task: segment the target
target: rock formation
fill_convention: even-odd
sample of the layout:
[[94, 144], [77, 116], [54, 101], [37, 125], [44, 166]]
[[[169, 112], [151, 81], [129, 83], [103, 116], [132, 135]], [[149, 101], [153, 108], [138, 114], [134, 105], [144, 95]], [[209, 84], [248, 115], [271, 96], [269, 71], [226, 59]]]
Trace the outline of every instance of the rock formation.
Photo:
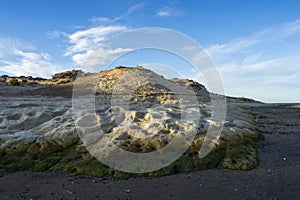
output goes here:
[[[77, 95], [85, 95], [92, 91], [95, 96], [95, 111], [97, 122], [103, 133], [112, 143], [127, 151], [139, 153], [145, 153], [158, 150], [169, 144], [177, 133], [184, 128], [197, 126], [197, 133], [188, 148], [180, 158], [170, 165], [162, 169], [141, 175], [148, 176], [157, 176], [213, 168], [222, 168], [246, 170], [252, 169], [258, 164], [257, 153], [259, 142], [262, 138], [256, 127], [254, 115], [241, 106], [245, 100], [232, 98], [228, 99], [227, 115], [224, 122], [213, 121], [211, 117], [212, 107], [210, 98], [218, 98], [217, 95], [211, 95], [204, 86], [191, 80], [175, 79], [167, 80], [151, 71], [141, 68], [129, 68], [119, 67], [112, 70], [108, 70], [97, 74], [84, 74], [80, 71], [71, 71], [55, 75], [49, 80], [32, 80], [41, 86], [28, 85], [24, 88], [19, 87], [13, 91], [7, 92], [13, 86], [1, 86], [0, 139], [0, 173], [22, 170], [41, 171], [55, 171], [60, 170], [76, 174], [82, 174], [94, 176], [109, 176], [124, 177], [137, 176], [112, 169], [97, 161], [88, 151], [97, 141], [97, 137], [80, 139], [83, 134], [80, 129], [80, 121], [75, 121], [79, 127], [75, 128], [73, 117], [71, 94], [76, 75], [80, 75], [77, 81], [80, 87]], [[200, 114], [196, 124], [187, 124], [182, 119], [183, 113], [193, 113], [188, 105], [184, 111], [179, 104], [191, 93], [185, 93], [177, 88], [188, 87], [195, 95]], [[198, 154], [210, 125], [217, 128], [224, 125], [221, 136], [212, 139], [210, 145], [212, 150], [205, 158], [199, 158]], [[98, 81], [96, 87], [91, 87], [94, 80]], [[153, 79], [158, 80], [163, 84], [148, 81]], [[134, 76], [125, 77], [135, 72]], [[5, 77], [5, 82], [10, 78]]]

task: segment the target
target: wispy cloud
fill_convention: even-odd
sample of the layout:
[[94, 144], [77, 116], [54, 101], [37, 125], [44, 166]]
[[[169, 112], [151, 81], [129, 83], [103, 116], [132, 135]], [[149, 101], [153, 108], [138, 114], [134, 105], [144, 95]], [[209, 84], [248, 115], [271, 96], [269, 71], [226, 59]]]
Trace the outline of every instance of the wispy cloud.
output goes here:
[[127, 16], [132, 14], [133, 12], [143, 9], [145, 4], [143, 3], [138, 3], [133, 5], [127, 10], [126, 14]]
[[105, 17], [92, 17], [89, 21], [93, 24], [97, 25], [101, 24], [105, 24], [110, 22], [113, 20], [111, 18]]
[[285, 37], [300, 33], [300, 19], [293, 21], [289, 23], [287, 23], [279, 27], [278, 28], [278, 32], [279, 34], [284, 36]]
[[160, 17], [164, 17], [179, 16], [184, 16], [185, 13], [184, 12], [174, 8], [167, 6], [165, 6], [163, 7], [158, 10], [157, 9], [156, 16]]
[[73, 60], [77, 63], [84, 63], [83, 67], [85, 71], [94, 72], [98, 72], [104, 69], [113, 60], [125, 53], [132, 51], [132, 49], [128, 48], [117, 48], [113, 49], [107, 46], [103, 45], [98, 45], [95, 49], [85, 52], [87, 53], [81, 54], [77, 54], [73, 56]]
[[207, 50], [212, 56], [222, 54], [226, 54], [235, 53], [246, 49], [252, 46], [253, 45], [260, 43], [260, 38], [258, 38], [254, 36], [254, 37], [245, 38], [241, 38], [230, 42], [225, 44], [214, 44], [207, 47]]
[[118, 23], [120, 23], [125, 20], [133, 14], [138, 11], [143, 9], [145, 7], [145, 3], [143, 2], [135, 4], [134, 4], [127, 9], [127, 11], [120, 15], [115, 17], [106, 17], [102, 16], [98, 17], [93, 17], [89, 20], [93, 25], [97, 26], [112, 25]]
[[100, 48], [100, 46], [104, 40], [118, 33], [125, 31], [129, 29], [129, 27], [125, 25], [120, 25], [122, 21], [126, 20], [129, 16], [138, 11], [144, 8], [145, 4], [144, 2], [134, 4], [128, 8], [124, 14], [118, 16], [113, 18], [103, 17], [94, 17], [89, 20], [92, 22], [93, 26], [88, 28], [82, 29], [70, 34], [64, 35], [68, 40], [69, 45], [64, 55], [65, 56], [71, 56], [72, 59], [77, 65], [82, 66], [85, 62], [87, 58], [91, 56], [95, 47], [99, 53], [98, 59], [90, 58], [90, 62], [94, 62], [97, 60], [98, 64], [104, 63], [99, 60], [103, 59], [103, 61], [111, 58], [122, 53], [130, 51], [127, 49], [120, 49], [122, 48], [112, 49]]
[[100, 27], [87, 28], [89, 29], [77, 31], [69, 35], [68, 34], [69, 41], [71, 45], [72, 46], [68, 47], [67, 52], [64, 54], [67, 56], [72, 54], [89, 50], [94, 47], [101, 42], [106, 38], [111, 35], [118, 32], [123, 31], [127, 29], [127, 27], [123, 26], [98, 26]]
[[8, 57], [14, 53], [14, 49], [18, 49], [18, 48], [22, 49], [26, 51], [32, 51], [36, 49], [36, 48], [33, 44], [26, 42], [21, 41], [17, 39], [4, 37], [0, 38], [0, 58], [4, 59], [2, 58]]
[[52, 63], [51, 56], [48, 54], [44, 52], [39, 53], [33, 52], [25, 52], [21, 50], [17, 49], [13, 49], [13, 56], [15, 57], [15, 61], [1, 60], [0, 61], [1, 65], [0, 66], [0, 70], [5, 72], [19, 76], [23, 75], [27, 75], [43, 77], [49, 77], [55, 73], [61, 71], [62, 67], [57, 64]]
[[[82, 65], [85, 61], [87, 57], [91, 54], [92, 50], [98, 46], [106, 39], [114, 34], [127, 30], [127, 28], [128, 27], [115, 25], [115, 26], [111, 25], [113, 26], [102, 26], [94, 27], [83, 30], [77, 31], [69, 35], [68, 36], [70, 46], [68, 47], [66, 53], [63, 55], [68, 56], [72, 56], [72, 60], [78, 65]], [[109, 51], [105, 52], [106, 51], [102, 51], [101, 56], [108, 56], [113, 52]]]
[[[294, 91], [299, 91], [298, 93], [288, 93], [289, 95], [293, 94], [293, 97], [289, 96], [285, 97], [288, 99], [299, 99], [300, 101], [300, 88], [296, 87], [300, 85], [300, 78], [299, 74], [300, 68], [300, 60], [299, 56], [300, 50], [300, 41], [296, 39], [300, 32], [300, 19], [294, 21], [264, 30], [256, 34], [251, 35], [247, 37], [239, 38], [224, 44], [218, 44], [208, 45], [206, 49], [208, 53], [217, 65], [222, 75], [226, 90], [230, 95], [245, 94], [263, 100], [270, 101], [273, 96], [267, 97], [263, 90], [269, 90], [268, 95], [272, 95], [270, 91], [274, 94], [279, 92], [275, 88], [279, 88], [290, 91], [292, 87]], [[285, 99], [277, 96], [275, 97], [278, 99]], [[242, 87], [245, 91], [241, 91]], [[256, 90], [260, 92], [255, 93]]]
[[272, 42], [278, 42], [279, 39], [287, 38], [300, 33], [300, 19], [287, 23], [274, 27], [267, 29], [255, 34], [246, 37], [240, 38], [238, 38], [234, 40], [224, 44], [214, 44], [206, 46], [206, 50], [212, 55], [218, 55], [234, 53], [238, 53], [242, 51], [247, 50], [255, 45], [263, 43]]
[[276, 85], [293, 85], [293, 83], [298, 83], [298, 81], [300, 78], [300, 73], [296, 73], [294, 74], [282, 75], [274, 76], [276, 77], [272, 76], [265, 77], [266, 79], [266, 81], [265, 82], [269, 84]]
[[54, 39], [67, 36], [68, 35], [64, 32], [60, 31], [51, 31], [46, 33], [46, 37], [50, 39]]
[[41, 51], [39, 52], [35, 46], [30, 43], [27, 43], [14, 38], [0, 38], [0, 71], [19, 76], [22, 75], [27, 75], [45, 77], [49, 77], [53, 74], [61, 70], [63, 68], [58, 64], [53, 62], [50, 55], [48, 53]]

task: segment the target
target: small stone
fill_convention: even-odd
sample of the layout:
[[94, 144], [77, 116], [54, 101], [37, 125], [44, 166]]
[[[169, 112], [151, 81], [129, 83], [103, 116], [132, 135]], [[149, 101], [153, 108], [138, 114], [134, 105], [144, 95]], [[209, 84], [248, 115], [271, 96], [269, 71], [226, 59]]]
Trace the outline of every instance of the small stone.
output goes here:
[[70, 191], [69, 190], [65, 190], [66, 192], [72, 195], [73, 193]]
[[130, 193], [130, 191], [131, 190], [127, 189], [122, 190], [126, 193]]

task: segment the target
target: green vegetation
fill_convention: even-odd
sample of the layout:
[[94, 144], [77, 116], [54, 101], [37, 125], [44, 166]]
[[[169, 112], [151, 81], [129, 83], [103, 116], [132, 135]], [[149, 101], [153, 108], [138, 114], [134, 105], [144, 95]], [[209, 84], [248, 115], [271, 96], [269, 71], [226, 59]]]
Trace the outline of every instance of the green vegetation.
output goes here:
[[215, 168], [225, 168], [237, 170], [250, 170], [256, 167], [258, 163], [257, 154], [257, 150], [259, 146], [258, 142], [261, 138], [259, 133], [256, 137], [246, 139], [242, 141], [238, 140], [229, 144], [223, 143], [217, 147], [205, 157], [201, 159], [196, 155], [189, 154], [188, 152], [180, 157], [180, 158], [170, 165], [157, 171], [143, 174], [134, 174], [117, 171], [109, 168], [94, 158], [91, 157], [85, 149], [78, 151], [78, 145], [75, 145], [61, 151], [47, 154], [19, 153], [15, 155], [7, 155], [2, 152], [2, 157], [0, 161], [0, 175], [5, 173], [23, 170], [36, 171], [34, 172], [45, 171], [64, 171], [76, 175], [84, 175], [96, 177], [100, 177], [113, 176], [118, 179], [126, 179], [134, 177], [142, 176], [159, 177], [178, 173], [182, 173]]
[[9, 85], [15, 86], [19, 86], [20, 84], [20, 83], [16, 78], [12, 78], [9, 82]]
[[113, 69], [123, 69], [128, 67], [122, 66], [117, 66]]

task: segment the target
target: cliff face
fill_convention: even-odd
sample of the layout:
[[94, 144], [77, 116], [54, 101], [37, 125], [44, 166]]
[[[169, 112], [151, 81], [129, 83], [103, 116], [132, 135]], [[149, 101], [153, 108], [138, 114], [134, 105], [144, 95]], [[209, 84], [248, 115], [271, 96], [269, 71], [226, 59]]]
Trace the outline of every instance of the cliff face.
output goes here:
[[[214, 121], [211, 116], [212, 112], [211, 98], [219, 98], [215, 95], [210, 95], [203, 85], [191, 80], [173, 79], [167, 80], [151, 71], [140, 68], [119, 68], [105, 71], [96, 74], [83, 74], [79, 71], [72, 71], [55, 75], [49, 80], [39, 80], [41, 87], [28, 85], [22, 91], [25, 95], [21, 95], [20, 91], [13, 96], [1, 95], [0, 132], [0, 152], [1, 156], [0, 167], [0, 173], [21, 170], [41, 171], [48, 170], [52, 171], [61, 170], [77, 174], [85, 174], [95, 176], [104, 176], [113, 175], [117, 177], [126, 177], [134, 175], [120, 172], [109, 168], [95, 159], [91, 154], [101, 137], [105, 137], [117, 147], [130, 152], [139, 153], [147, 153], [159, 150], [171, 143], [175, 136], [183, 130], [189, 130], [196, 126], [196, 136], [180, 158], [170, 165], [158, 171], [148, 173], [143, 175], [157, 176], [212, 168], [223, 168], [247, 170], [254, 168], [258, 161], [256, 152], [261, 135], [257, 130], [253, 115], [240, 106], [241, 100], [231, 99], [228, 105], [226, 121], [222, 122]], [[95, 98], [95, 117], [97, 125], [97, 130], [101, 130], [101, 135], [97, 131], [85, 133], [84, 124], [90, 122], [86, 116], [79, 116], [76, 120], [77, 130], [73, 119], [72, 100], [68, 98], [60, 97], [59, 93], [66, 93], [66, 84], [70, 88], [77, 87], [77, 95], [85, 95], [90, 91], [94, 92]], [[217, 129], [224, 125], [221, 136], [209, 139], [212, 150], [205, 158], [199, 158], [198, 153], [204, 142], [209, 125]], [[183, 104], [189, 102], [193, 95], [195, 97], [199, 114], [198, 118], [193, 122], [183, 120], [182, 115], [193, 116], [195, 104]], [[182, 89], [183, 88], [190, 88], [190, 93]], [[76, 77], [79, 72], [81, 76], [74, 82]], [[112, 156], [105, 153], [101, 156]], [[5, 87], [12, 88], [12, 86], [1, 86]], [[48, 95], [44, 92], [48, 90]], [[186, 106], [182, 109], [182, 104]]]

